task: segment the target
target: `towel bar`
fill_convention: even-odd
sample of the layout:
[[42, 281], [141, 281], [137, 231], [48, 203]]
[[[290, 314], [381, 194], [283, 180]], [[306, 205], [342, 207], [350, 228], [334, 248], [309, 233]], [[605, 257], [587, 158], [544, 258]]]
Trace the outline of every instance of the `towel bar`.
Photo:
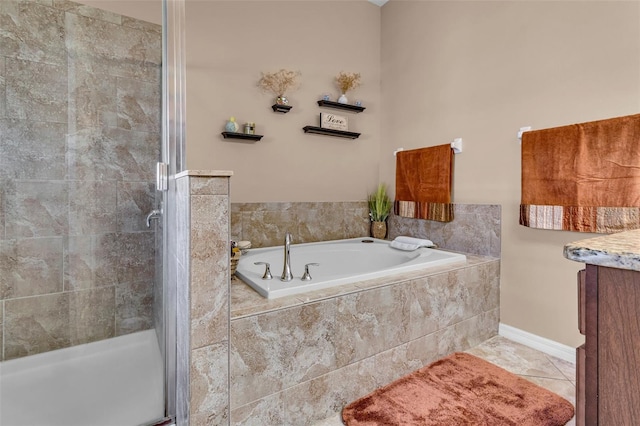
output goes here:
[[[462, 138], [455, 138], [451, 143], [451, 148], [454, 150], [454, 154], [458, 154], [462, 152]], [[394, 158], [396, 156], [398, 152], [404, 151], [404, 147], [401, 147], [393, 151]]]

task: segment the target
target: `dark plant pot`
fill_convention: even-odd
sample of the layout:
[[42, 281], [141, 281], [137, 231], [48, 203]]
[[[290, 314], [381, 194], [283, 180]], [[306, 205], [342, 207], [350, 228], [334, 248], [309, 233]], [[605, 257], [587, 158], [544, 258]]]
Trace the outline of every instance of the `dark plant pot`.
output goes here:
[[387, 232], [388, 230], [386, 221], [371, 221], [370, 233], [373, 238], [381, 239], [385, 239], [387, 236]]

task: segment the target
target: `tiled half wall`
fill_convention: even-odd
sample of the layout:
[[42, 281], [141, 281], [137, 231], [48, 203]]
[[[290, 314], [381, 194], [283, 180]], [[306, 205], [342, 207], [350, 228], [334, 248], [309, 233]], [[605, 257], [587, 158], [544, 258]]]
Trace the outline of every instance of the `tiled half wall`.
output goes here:
[[230, 339], [231, 425], [293, 426], [310, 424], [338, 413], [345, 404], [426, 364], [455, 351], [465, 350], [497, 335], [499, 319], [499, 259], [483, 257], [456, 269], [392, 283], [314, 302], [238, 318], [232, 318]]
[[[358, 237], [369, 235], [368, 207], [366, 202], [361, 202], [235, 203], [231, 204], [231, 239], [251, 241], [253, 247], [282, 246], [285, 233], [292, 232], [295, 243], [302, 243]], [[388, 221], [390, 240], [400, 235], [430, 239], [440, 247], [456, 251], [496, 257], [500, 257], [501, 217], [501, 207], [497, 205], [458, 204], [454, 206], [454, 221], [447, 223], [407, 218], [391, 215]]]

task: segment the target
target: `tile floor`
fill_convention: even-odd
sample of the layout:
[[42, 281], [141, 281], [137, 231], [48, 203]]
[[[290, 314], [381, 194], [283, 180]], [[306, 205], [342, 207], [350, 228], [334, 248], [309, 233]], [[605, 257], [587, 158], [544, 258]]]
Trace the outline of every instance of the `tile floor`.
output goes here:
[[[575, 365], [566, 361], [548, 355], [500, 336], [496, 336], [465, 352], [467, 352], [482, 358], [531, 381], [562, 396], [575, 405]], [[343, 425], [338, 414], [330, 418], [315, 424], [314, 426], [339, 426]], [[566, 425], [575, 426], [575, 418]]]

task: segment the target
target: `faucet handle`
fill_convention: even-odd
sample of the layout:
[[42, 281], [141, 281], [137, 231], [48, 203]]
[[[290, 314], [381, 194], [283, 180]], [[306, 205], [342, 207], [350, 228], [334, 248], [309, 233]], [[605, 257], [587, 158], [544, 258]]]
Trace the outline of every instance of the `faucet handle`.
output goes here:
[[302, 281], [308, 281], [312, 280], [312, 278], [309, 272], [309, 266], [318, 266], [321, 264], [317, 263], [309, 263], [305, 265], [305, 271], [302, 277], [301, 278]]
[[270, 280], [273, 278], [271, 273], [270, 270], [270, 264], [266, 262], [254, 262], [254, 265], [266, 265], [264, 274], [262, 277], [263, 280]]

